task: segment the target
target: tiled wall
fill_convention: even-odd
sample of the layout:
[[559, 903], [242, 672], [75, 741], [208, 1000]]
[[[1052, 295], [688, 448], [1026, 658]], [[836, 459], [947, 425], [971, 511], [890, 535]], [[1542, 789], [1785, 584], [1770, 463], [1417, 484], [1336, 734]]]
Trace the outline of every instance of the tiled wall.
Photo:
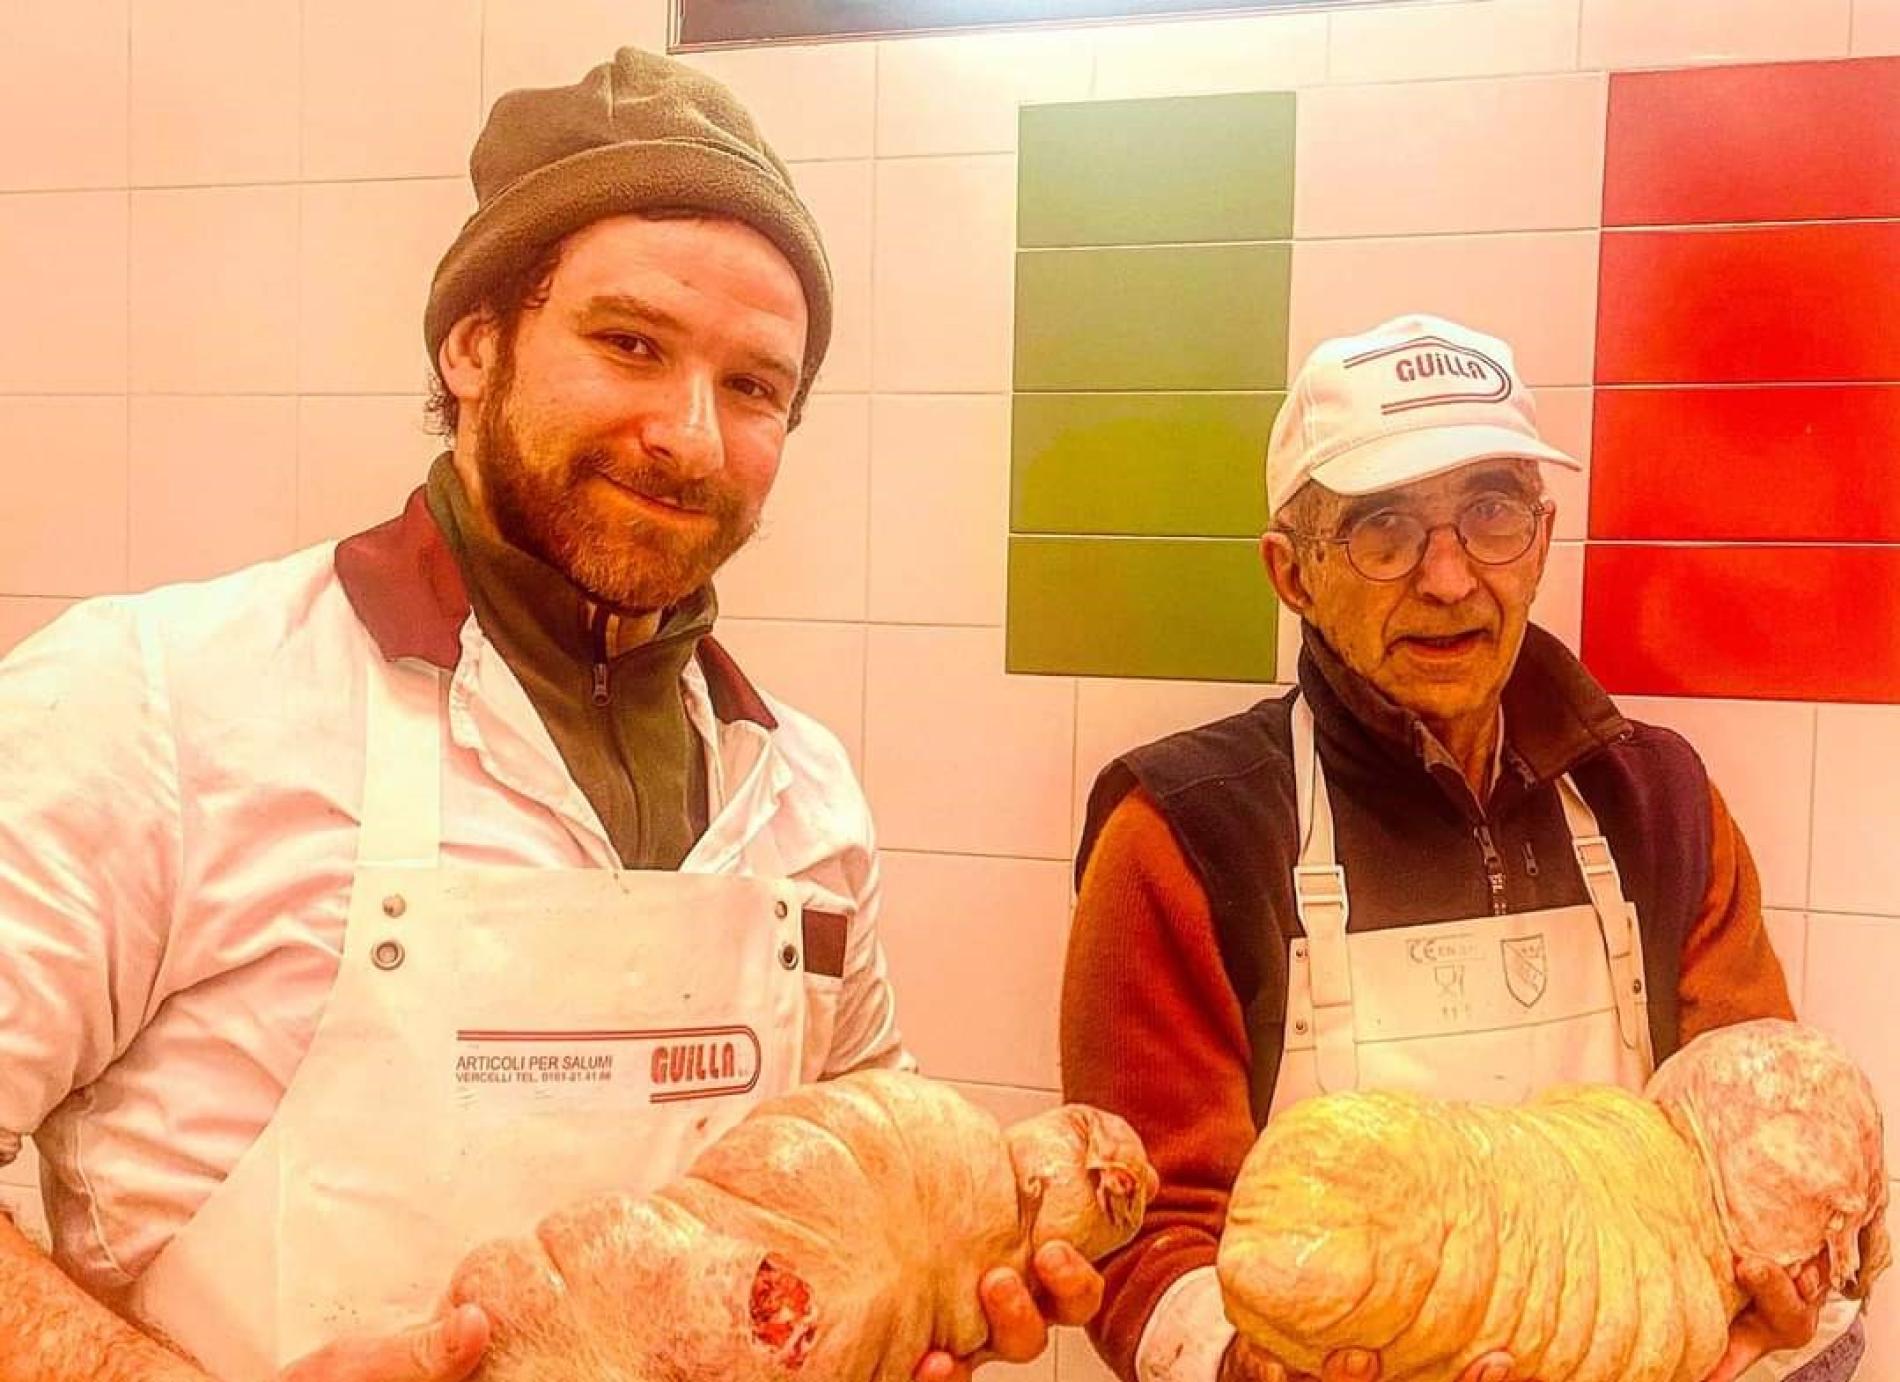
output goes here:
[[[1079, 801], [1098, 765], [1126, 745], [1249, 703], [1251, 686], [1004, 674], [1018, 105], [1028, 102], [1298, 90], [1305, 114], [1296, 159], [1337, 170], [1296, 208], [1288, 351], [1414, 305], [1420, 284], [1434, 284], [1441, 308], [1513, 339], [1554, 437], [1589, 453], [1606, 70], [1900, 53], [1899, 0], [1489, 0], [1345, 12], [739, 52], [701, 58], [752, 102], [824, 223], [840, 281], [838, 340], [759, 541], [722, 583], [728, 638], [765, 683], [833, 724], [863, 770], [887, 849], [887, 935], [911, 1039], [928, 1065], [1008, 1113], [1048, 1103], [1057, 1084], [1053, 1019]], [[0, 644], [13, 641], [79, 596], [198, 574], [348, 530], [391, 511], [435, 450], [419, 424], [421, 303], [434, 260], [467, 210], [466, 148], [493, 94], [518, 84], [570, 79], [620, 41], [661, 42], [660, 0], [13, 0], [0, 13], [0, 201], [0, 468]], [[1632, 698], [1631, 712], [1681, 727], [1702, 749], [1760, 857], [1777, 940], [1807, 1015], [1847, 1037], [1900, 1110], [1900, 1058], [1887, 990], [1900, 965], [1900, 706]], [[1585, 487], [1568, 483], [1541, 617], [1573, 642], [1581, 625]], [[1070, 1337], [1024, 1377], [1096, 1378], [1088, 1349]], [[1420, 178], [1421, 150], [1449, 170]]]

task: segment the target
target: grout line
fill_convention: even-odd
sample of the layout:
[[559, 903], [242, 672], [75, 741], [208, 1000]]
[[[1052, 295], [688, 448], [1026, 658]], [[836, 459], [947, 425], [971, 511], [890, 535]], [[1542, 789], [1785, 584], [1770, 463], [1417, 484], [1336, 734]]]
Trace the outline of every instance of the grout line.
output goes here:
[[132, 0], [126, 0], [124, 10], [126, 21], [126, 79], [125, 102], [128, 119], [126, 172], [128, 185], [123, 195], [126, 231], [124, 267], [126, 297], [124, 306], [125, 350], [123, 415], [124, 419], [123, 434], [124, 443], [123, 474], [125, 500], [123, 522], [122, 587], [131, 588], [132, 526], [132, 486], [133, 446], [131, 395], [133, 345], [132, 334], [132, 246], [133, 242], [131, 172], [130, 115], [132, 109], [133, 17], [131, 10]]
[[1804, 907], [1810, 918], [1803, 940], [1803, 999], [1807, 989], [1808, 933], [1811, 929], [1814, 897], [1815, 853], [1817, 833], [1820, 720], [1822, 708], [1819, 704], [1812, 706], [1813, 722], [1811, 732], [1810, 776], [1808, 800], [1808, 822], [1807, 865], [1803, 897]]

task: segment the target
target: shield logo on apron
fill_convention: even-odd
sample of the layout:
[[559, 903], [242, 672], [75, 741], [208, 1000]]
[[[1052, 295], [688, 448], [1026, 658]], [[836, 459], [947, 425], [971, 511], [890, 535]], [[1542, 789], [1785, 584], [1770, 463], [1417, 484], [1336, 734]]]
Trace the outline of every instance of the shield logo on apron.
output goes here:
[[1504, 939], [1500, 940], [1507, 988], [1514, 998], [1527, 1008], [1534, 1006], [1544, 994], [1548, 976], [1544, 936], [1540, 934], [1534, 936]]

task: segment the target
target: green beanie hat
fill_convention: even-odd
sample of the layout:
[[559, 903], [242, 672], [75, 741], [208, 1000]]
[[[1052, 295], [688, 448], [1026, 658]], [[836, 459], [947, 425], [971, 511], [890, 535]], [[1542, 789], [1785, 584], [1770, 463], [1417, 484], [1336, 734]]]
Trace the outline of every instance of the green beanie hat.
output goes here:
[[802, 283], [809, 319], [804, 362], [790, 417], [795, 424], [830, 341], [832, 281], [816, 223], [793, 189], [788, 172], [732, 93], [716, 80], [674, 59], [624, 47], [571, 87], [509, 91], [496, 101], [470, 158], [477, 208], [437, 267], [425, 316], [425, 339], [433, 362], [452, 325], [478, 305], [489, 286], [565, 236], [601, 218], [653, 209], [698, 211], [743, 222], [767, 237], [788, 259]]

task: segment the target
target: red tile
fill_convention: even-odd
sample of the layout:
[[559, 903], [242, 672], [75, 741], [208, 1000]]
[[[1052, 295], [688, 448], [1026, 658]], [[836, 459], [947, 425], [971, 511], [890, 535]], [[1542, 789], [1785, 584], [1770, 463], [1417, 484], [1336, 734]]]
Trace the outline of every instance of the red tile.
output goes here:
[[1900, 221], [1711, 230], [1605, 231], [1601, 243], [1596, 372], [1597, 383], [1900, 381]]
[[1632, 540], [1900, 542], [1900, 385], [1800, 385], [1779, 387], [1596, 389], [1590, 479], [1590, 537]]
[[1611, 693], [1755, 699], [1900, 703], [1900, 548], [1804, 546], [1623, 546], [1591, 543], [1585, 558], [1583, 660]]
[[1846, 61], [1734, 66], [1612, 75], [1608, 113], [1603, 216], [1605, 226], [1892, 217], [1900, 210], [1900, 58], [1870, 58]]

